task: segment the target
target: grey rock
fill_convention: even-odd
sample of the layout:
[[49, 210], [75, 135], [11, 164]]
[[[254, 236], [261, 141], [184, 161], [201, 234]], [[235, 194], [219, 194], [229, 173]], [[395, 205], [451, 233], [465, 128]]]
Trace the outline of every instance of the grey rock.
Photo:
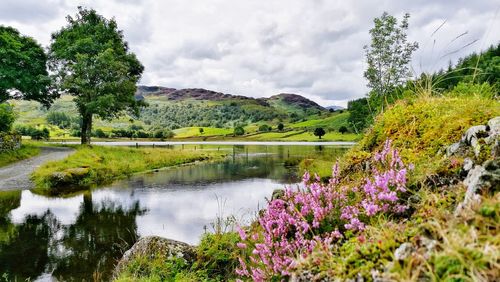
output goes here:
[[490, 136], [496, 136], [500, 135], [500, 116], [498, 117], [496, 117], [489, 120], [487, 124], [488, 125], [489, 133]]
[[460, 148], [460, 143], [458, 142], [456, 143], [454, 143], [448, 147], [447, 146], [446, 152], [446, 156], [449, 157], [455, 154]]
[[161, 258], [169, 259], [170, 258], [183, 258], [188, 264], [192, 264], [196, 258], [195, 248], [188, 244], [181, 242], [156, 236], [149, 236], [139, 239], [132, 247], [132, 248], [125, 252], [115, 268], [114, 273], [114, 277], [118, 277], [125, 267], [135, 259], [141, 257], [146, 257], [150, 259]]
[[483, 166], [477, 165], [471, 170], [470, 170], [466, 178], [463, 183], [466, 187], [467, 185], [467, 189], [464, 201], [466, 204], [470, 199], [477, 191], [480, 188], [481, 184], [480, 178], [486, 171]]
[[411, 243], [407, 242], [402, 244], [395, 250], [394, 255], [395, 259], [401, 261], [402, 261], [411, 256], [415, 249]]
[[422, 237], [420, 241], [420, 243], [425, 249], [424, 258], [428, 259], [429, 257], [430, 259], [431, 254], [436, 248], [438, 242], [436, 240], [427, 238], [428, 237]]
[[473, 168], [474, 164], [474, 163], [470, 158], [466, 158], [465, 160], [464, 158], [463, 169], [463, 170], [467, 172], [471, 170]]
[[481, 134], [479, 133], [486, 132], [486, 126], [482, 125], [476, 125], [478, 126], [473, 126], [468, 129], [462, 137], [461, 141], [466, 144], [470, 146], [473, 139], [477, 139]]

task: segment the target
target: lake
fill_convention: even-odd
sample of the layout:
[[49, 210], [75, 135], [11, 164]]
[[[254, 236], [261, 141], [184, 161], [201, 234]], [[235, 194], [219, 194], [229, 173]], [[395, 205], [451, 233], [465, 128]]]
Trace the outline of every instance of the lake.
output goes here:
[[118, 181], [110, 185], [62, 197], [48, 197], [37, 195], [28, 190], [0, 192], [0, 274], [8, 272], [7, 280], [56, 281], [76, 281], [109, 280], [111, 271], [119, 258], [141, 236], [156, 235], [197, 245], [202, 233], [213, 231], [213, 222], [219, 217], [232, 217], [242, 224], [250, 222], [265, 205], [273, 190], [287, 186], [297, 186], [300, 178], [296, 164], [299, 159], [321, 155], [334, 160], [345, 152], [348, 147], [344, 145], [310, 145], [268, 144], [264, 145], [190, 144], [159, 144], [164, 146], [157, 150], [179, 149], [216, 150], [228, 153], [228, 158], [222, 161], [183, 166], [133, 176], [129, 179]]

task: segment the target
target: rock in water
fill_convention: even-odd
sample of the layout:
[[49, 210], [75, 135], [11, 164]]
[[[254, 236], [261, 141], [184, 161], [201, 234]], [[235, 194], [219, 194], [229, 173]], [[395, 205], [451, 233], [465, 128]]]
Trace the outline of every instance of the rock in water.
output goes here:
[[132, 248], [125, 252], [115, 268], [114, 273], [114, 277], [118, 277], [121, 272], [125, 269], [127, 265], [135, 259], [142, 257], [145, 257], [150, 259], [161, 258], [169, 259], [170, 258], [181, 258], [185, 260], [187, 264], [192, 264], [196, 258], [195, 248], [188, 244], [182, 242], [155, 236], [148, 236], [140, 239], [132, 246]]

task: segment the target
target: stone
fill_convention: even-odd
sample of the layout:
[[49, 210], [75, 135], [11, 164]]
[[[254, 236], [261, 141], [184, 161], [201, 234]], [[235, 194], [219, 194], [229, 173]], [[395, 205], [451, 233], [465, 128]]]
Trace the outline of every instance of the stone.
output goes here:
[[415, 250], [412, 244], [408, 242], [402, 244], [395, 250], [394, 255], [395, 259], [399, 261], [402, 261], [411, 256], [412, 254]]
[[192, 264], [196, 259], [196, 252], [194, 247], [186, 243], [156, 236], [148, 236], [140, 239], [127, 251], [123, 255], [116, 266], [114, 272], [114, 277], [118, 277], [125, 267], [135, 259], [141, 257], [146, 257], [150, 259], [161, 258], [169, 259], [170, 258], [181, 258], [185, 260], [187, 264]]
[[486, 126], [482, 125], [476, 125], [478, 126], [473, 126], [468, 129], [462, 137], [461, 141], [466, 144], [470, 146], [472, 141], [473, 143], [473, 139], [476, 139], [476, 143], [478, 138], [481, 134], [482, 132], [486, 132]]
[[469, 171], [473, 168], [474, 164], [474, 162], [469, 158], [465, 158], [467, 159], [464, 159], [463, 167], [462, 167], [464, 171], [468, 172]]
[[487, 126], [489, 131], [489, 135], [492, 136], [499, 136], [500, 134], [500, 116], [491, 119], [488, 121]]
[[432, 253], [436, 248], [438, 242], [436, 240], [427, 238], [428, 237], [422, 237], [420, 240], [420, 245], [425, 249], [424, 258], [429, 259]]
[[460, 143], [459, 142], [455, 142], [457, 143], [454, 143], [448, 147], [447, 146], [446, 152], [446, 156], [449, 157], [453, 155], [457, 152], [458, 152], [458, 151], [460, 147]]

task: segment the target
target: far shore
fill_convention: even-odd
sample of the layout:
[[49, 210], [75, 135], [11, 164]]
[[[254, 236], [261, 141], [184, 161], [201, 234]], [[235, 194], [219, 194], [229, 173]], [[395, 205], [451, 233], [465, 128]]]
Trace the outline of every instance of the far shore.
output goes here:
[[[251, 145], [274, 146], [304, 146], [317, 145], [340, 146], [353, 146], [357, 142], [339, 141], [268, 141], [98, 141], [90, 143], [93, 145], [108, 146], [158, 146], [181, 145]], [[77, 141], [61, 141], [59, 142], [46, 142], [50, 144], [56, 144], [77, 145], [81, 143]]]

